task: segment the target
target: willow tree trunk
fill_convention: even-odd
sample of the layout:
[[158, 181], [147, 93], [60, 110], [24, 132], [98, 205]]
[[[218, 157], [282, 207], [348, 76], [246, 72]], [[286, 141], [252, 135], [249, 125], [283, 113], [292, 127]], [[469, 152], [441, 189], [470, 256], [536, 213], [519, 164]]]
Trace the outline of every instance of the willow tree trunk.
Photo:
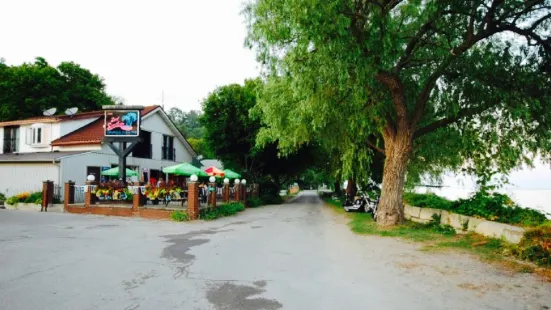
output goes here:
[[334, 189], [335, 193], [339, 196], [342, 194], [341, 185], [339, 181], [338, 181], [334, 183]]
[[403, 192], [408, 162], [412, 152], [412, 139], [411, 135], [398, 133], [395, 137], [385, 137], [385, 154], [386, 156], [384, 165], [382, 189], [377, 215], [377, 224], [380, 226], [392, 226], [400, 224], [404, 222]]
[[357, 187], [354, 178], [349, 178], [348, 181], [346, 191], [347, 195], [352, 198], [353, 200], [356, 195], [357, 191]]

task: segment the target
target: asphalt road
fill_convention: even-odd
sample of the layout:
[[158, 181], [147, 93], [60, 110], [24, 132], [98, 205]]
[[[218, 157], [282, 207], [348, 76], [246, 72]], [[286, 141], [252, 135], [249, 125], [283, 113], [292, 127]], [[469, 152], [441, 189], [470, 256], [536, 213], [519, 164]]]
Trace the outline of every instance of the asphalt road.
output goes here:
[[247, 210], [240, 215], [211, 222], [178, 223], [128, 218], [0, 210], [0, 309], [225, 309], [547, 309], [551, 306], [551, 286], [530, 275], [511, 275], [462, 254], [421, 252], [418, 245], [387, 238], [356, 236], [349, 231], [342, 216], [323, 206], [314, 192], [303, 192], [290, 203]]

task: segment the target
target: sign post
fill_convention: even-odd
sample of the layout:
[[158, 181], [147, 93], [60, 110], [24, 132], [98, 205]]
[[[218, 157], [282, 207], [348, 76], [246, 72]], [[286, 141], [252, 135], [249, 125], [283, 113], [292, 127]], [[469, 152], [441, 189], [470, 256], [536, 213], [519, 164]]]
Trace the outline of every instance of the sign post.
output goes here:
[[[104, 140], [119, 158], [119, 177], [126, 186], [126, 158], [134, 148], [141, 140], [140, 136], [141, 112], [143, 110], [143, 106], [109, 105], [111, 106], [102, 106], [105, 111]], [[114, 144], [118, 142], [118, 147]]]

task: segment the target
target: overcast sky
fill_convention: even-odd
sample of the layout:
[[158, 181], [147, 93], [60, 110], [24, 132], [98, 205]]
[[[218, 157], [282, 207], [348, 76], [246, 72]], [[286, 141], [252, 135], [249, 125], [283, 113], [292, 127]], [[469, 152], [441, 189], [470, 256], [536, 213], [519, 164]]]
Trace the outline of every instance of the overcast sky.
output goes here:
[[[257, 76], [260, 72], [253, 53], [244, 47], [245, 30], [244, 19], [240, 14], [243, 0], [161, 0], [153, 1], [93, 0], [3, 0], [1, 4], [2, 14], [0, 25], [2, 36], [0, 46], [0, 57], [4, 57], [9, 65], [33, 61], [35, 57], [42, 56], [54, 66], [63, 61], [73, 61], [104, 77], [109, 94], [124, 97], [126, 104], [152, 105], [161, 103], [161, 94], [164, 89], [165, 108], [178, 107], [184, 110], [199, 109], [200, 103], [215, 87], [231, 83], [242, 83], [244, 79]], [[511, 182], [518, 187], [533, 189], [551, 188], [551, 167], [538, 161], [535, 169], [512, 172]], [[472, 181], [464, 179], [459, 185], [456, 178], [446, 178], [445, 185], [472, 188]]]
[[38, 56], [44, 57], [50, 64], [56, 66], [63, 61], [73, 61], [105, 78], [108, 93], [124, 98], [127, 104], [149, 105], [160, 104], [163, 88], [165, 107], [178, 107], [184, 110], [199, 109], [201, 100], [216, 87], [230, 83], [242, 83], [244, 79], [257, 76], [259, 72], [254, 53], [243, 46], [246, 30], [241, 12], [243, 0], [202, 0], [198, 1], [180, 0], [134, 1], [125, 0], [4, 0], [1, 4], [2, 15], [0, 22], [2, 37], [0, 45], [0, 55], [9, 65], [31, 62]]

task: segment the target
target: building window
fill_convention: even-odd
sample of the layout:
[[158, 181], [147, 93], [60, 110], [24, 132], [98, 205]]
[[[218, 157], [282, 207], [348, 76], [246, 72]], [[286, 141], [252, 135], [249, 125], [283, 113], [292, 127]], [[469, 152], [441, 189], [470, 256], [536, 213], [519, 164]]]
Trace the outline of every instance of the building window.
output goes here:
[[42, 128], [33, 128], [32, 131], [32, 144], [41, 144], [42, 140]]
[[19, 127], [17, 126], [9, 126], [4, 128], [3, 154], [4, 153], [15, 153], [19, 151]]
[[31, 127], [26, 130], [26, 144], [29, 145], [42, 145], [45, 140], [45, 129], [41, 127]]
[[151, 159], [152, 157], [151, 133], [143, 130], [140, 131], [140, 136], [142, 139], [135, 147], [132, 152], [132, 157], [143, 158]]
[[163, 135], [162, 160], [170, 160], [175, 161], [176, 157], [175, 155], [174, 142], [174, 137], [165, 135]]

